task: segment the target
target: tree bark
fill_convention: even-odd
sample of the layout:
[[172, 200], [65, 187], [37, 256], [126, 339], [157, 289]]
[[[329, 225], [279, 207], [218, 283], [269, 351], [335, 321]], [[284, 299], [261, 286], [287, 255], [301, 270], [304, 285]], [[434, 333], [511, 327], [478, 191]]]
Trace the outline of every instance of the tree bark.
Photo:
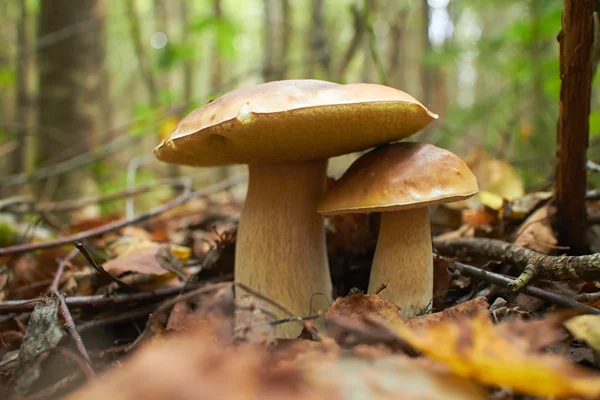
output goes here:
[[311, 23], [309, 35], [308, 50], [308, 62], [306, 66], [305, 77], [310, 78], [316, 77], [316, 66], [321, 65], [326, 79], [330, 79], [331, 73], [331, 54], [325, 31], [324, 8], [324, 0], [311, 0]]
[[589, 120], [591, 87], [591, 51], [593, 39], [593, 24], [592, 17], [595, 7], [594, 0], [564, 0], [564, 9], [562, 19], [562, 30], [558, 37], [560, 45], [560, 71], [561, 83], [559, 117], [557, 127], [557, 145], [558, 161], [556, 177], [557, 223], [560, 245], [569, 247], [571, 255], [586, 252], [585, 234], [586, 226], [585, 192], [586, 188], [586, 153], [588, 145]]
[[[194, 79], [193, 60], [185, 59], [183, 65], [183, 82], [184, 100], [187, 106], [189, 106], [192, 99], [192, 94]], [[182, 41], [187, 44], [189, 40], [190, 10], [187, 4], [188, 0], [180, 0], [180, 11], [182, 31]]]
[[[222, 75], [222, 70], [223, 68], [221, 55], [220, 50], [218, 46], [217, 33], [215, 33], [213, 48], [211, 59], [212, 61], [210, 83], [211, 81], [211, 93], [216, 93], [219, 89], [223, 80]], [[223, 18], [222, 7], [221, 0], [213, 0], [213, 14], [215, 18], [219, 20]]]
[[154, 74], [151, 69], [143, 43], [139, 17], [136, 9], [135, 0], [126, 0], [125, 4], [129, 19], [131, 39], [133, 43], [136, 56], [138, 60], [140, 73], [148, 92], [150, 104], [154, 107], [158, 107], [158, 88]]
[[28, 15], [26, 2], [19, 2], [19, 20], [17, 28], [17, 48], [16, 71], [15, 120], [15, 134], [17, 145], [15, 149], [11, 154], [11, 161], [8, 169], [10, 175], [25, 172], [27, 167], [27, 140], [28, 136], [31, 132], [32, 115], [31, 104], [31, 86], [30, 81], [31, 61], [27, 53], [30, 43], [28, 32]]
[[404, 58], [405, 52], [404, 44], [406, 29], [406, 21], [408, 14], [408, 10], [403, 7], [399, 10], [398, 10], [390, 23], [390, 30], [388, 42], [388, 73], [390, 81], [390, 85], [401, 90], [405, 87], [405, 62]]
[[262, 74], [265, 82], [284, 79], [287, 71], [287, 59], [291, 37], [291, 28], [290, 7], [289, 0], [264, 0], [264, 47], [265, 51], [264, 56]]
[[[39, 50], [38, 56], [39, 74], [39, 98], [37, 162], [44, 162], [50, 160], [54, 162], [63, 161], [65, 157], [60, 155], [65, 148], [77, 146], [80, 152], [90, 151], [93, 146], [94, 135], [103, 131], [106, 123], [103, 119], [103, 105], [102, 96], [107, 93], [102, 87], [103, 79], [104, 45], [103, 41], [104, 11], [100, 0], [54, 0], [40, 2], [38, 37], [42, 38], [48, 35], [84, 21], [95, 26], [84, 33], [71, 35], [55, 45], [45, 46]], [[73, 198], [96, 192], [97, 187], [89, 170], [81, 169], [55, 178], [53, 185], [55, 189], [54, 199]], [[94, 212], [93, 207], [85, 210]]]
[[428, 0], [421, 0], [421, 30], [422, 28], [421, 37], [422, 43], [421, 76], [422, 97], [421, 102], [427, 106], [430, 106], [432, 95], [432, 86], [433, 72], [431, 67], [425, 62], [425, 56], [432, 51], [432, 45], [429, 36], [429, 25], [430, 21], [429, 14], [429, 7]]

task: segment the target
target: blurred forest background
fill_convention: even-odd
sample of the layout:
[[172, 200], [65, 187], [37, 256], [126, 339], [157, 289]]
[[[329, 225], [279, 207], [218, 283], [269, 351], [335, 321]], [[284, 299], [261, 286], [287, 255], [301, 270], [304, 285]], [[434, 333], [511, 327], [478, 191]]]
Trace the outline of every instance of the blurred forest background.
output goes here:
[[[133, 185], [182, 174], [192, 177], [197, 185], [211, 183], [233, 172], [231, 168], [194, 169], [169, 166], [154, 160], [152, 150], [186, 113], [224, 92], [238, 87], [276, 79], [315, 78], [341, 82], [376, 82], [409, 92], [442, 118], [412, 138], [445, 147], [466, 158], [478, 147], [515, 167], [528, 189], [539, 188], [553, 182], [560, 83], [557, 35], [561, 28], [562, 0], [243, 0], [0, 0], [0, 197], [32, 194], [37, 201], [55, 201], [111, 192]], [[589, 159], [599, 158], [600, 117], [596, 87], [592, 94]], [[150, 206], [167, 198], [169, 186], [145, 196], [141, 201]], [[123, 211], [123, 202], [103, 203], [103, 212]]]

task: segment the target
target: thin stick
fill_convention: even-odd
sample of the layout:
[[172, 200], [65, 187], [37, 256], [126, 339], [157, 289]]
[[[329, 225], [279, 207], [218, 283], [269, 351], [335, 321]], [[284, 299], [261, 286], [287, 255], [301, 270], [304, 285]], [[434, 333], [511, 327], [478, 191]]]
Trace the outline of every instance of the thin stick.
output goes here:
[[[530, 285], [523, 288], [521, 292], [527, 295], [555, 304], [559, 306], [580, 309], [592, 314], [600, 315], [600, 310], [578, 302], [571, 298]], [[514, 279], [506, 276], [488, 271], [455, 261], [453, 267], [465, 275], [479, 279], [496, 285], [506, 289], [510, 283], [514, 282]]]
[[100, 275], [109, 280], [116, 283], [118, 286], [132, 292], [133, 288], [132, 287], [117, 277], [109, 273], [100, 265], [95, 262], [91, 256], [88, 251], [81, 242], [77, 241], [74, 244], [77, 249], [82, 253], [88, 262]]
[[434, 240], [434, 246], [441, 255], [462, 257], [466, 256], [491, 258], [509, 263], [517, 267], [519, 271], [523, 273], [521, 279], [516, 281], [511, 290], [515, 291], [521, 289], [524, 283], [534, 278], [543, 278], [568, 281], [581, 279], [591, 281], [600, 279], [600, 253], [580, 256], [550, 256], [500, 240], [481, 238], [457, 238], [446, 240]]
[[[99, 295], [66, 297], [65, 302], [71, 308], [75, 308], [104, 307], [109, 305], [130, 304], [145, 302], [158, 301], [167, 297], [190, 291], [198, 288], [198, 285], [188, 284], [183, 283], [177, 285], [164, 287], [148, 292], [108, 295], [101, 294]], [[22, 300], [12, 300], [0, 302], [0, 314], [3, 314], [32, 311], [38, 303], [45, 300], [39, 298], [34, 299]], [[232, 279], [231, 274], [220, 278], [222, 280]]]
[[50, 288], [50, 290], [58, 300], [61, 314], [65, 322], [65, 328], [70, 335], [77, 349], [83, 358], [88, 363], [86, 373], [93, 376], [94, 372], [91, 366], [92, 364], [91, 359], [80, 335], [77, 329], [71, 314], [63, 296], [58, 289], [59, 283], [64, 271], [65, 266], [79, 253], [79, 249], [74, 249], [67, 257], [60, 262], [53, 282]]
[[[12, 212], [17, 213], [40, 213], [49, 211], [54, 212], [64, 212], [79, 209], [91, 204], [95, 204], [112, 201], [134, 196], [152, 191], [161, 186], [167, 185], [184, 187], [191, 186], [189, 177], [180, 177], [176, 178], [168, 178], [159, 180], [155, 182], [121, 190], [120, 191], [99, 196], [91, 196], [78, 199], [52, 203], [45, 203], [34, 205], [34, 199], [28, 197], [19, 202], [14, 198], [13, 204], [3, 204], [0, 200], [0, 209], [7, 208]], [[28, 208], [19, 207], [18, 204], [27, 204]]]
[[143, 222], [180, 205], [192, 198], [199, 197], [208, 196], [226, 189], [239, 183], [245, 178], [246, 174], [238, 174], [230, 177], [218, 183], [211, 185], [192, 193], [187, 190], [177, 197], [160, 206], [154, 208], [146, 213], [141, 214], [132, 219], [116, 221], [100, 227], [81, 232], [77, 234], [63, 237], [58, 239], [45, 242], [20, 245], [11, 246], [0, 249], [0, 256], [24, 253], [25, 252], [56, 247], [87, 239], [93, 237], [118, 230], [126, 226]]

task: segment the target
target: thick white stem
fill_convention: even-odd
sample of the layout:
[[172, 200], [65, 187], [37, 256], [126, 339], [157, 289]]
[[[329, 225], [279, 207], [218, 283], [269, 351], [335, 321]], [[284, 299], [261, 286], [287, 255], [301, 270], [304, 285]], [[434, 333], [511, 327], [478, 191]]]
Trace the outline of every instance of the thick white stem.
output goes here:
[[[325, 311], [330, 303], [332, 289], [326, 252], [324, 218], [315, 211], [325, 189], [327, 160], [302, 163], [249, 166], [249, 179], [248, 192], [238, 226], [235, 263], [235, 280], [247, 285], [280, 304], [299, 316], [307, 316], [312, 311]], [[298, 323], [286, 323], [277, 327], [277, 334], [288, 337], [296, 335], [302, 330]], [[267, 308], [280, 317], [288, 317], [272, 307]]]
[[433, 272], [432, 245], [429, 220], [429, 212], [427, 207], [413, 209], [381, 213], [381, 221], [377, 247], [375, 252], [369, 284], [369, 294], [377, 291], [383, 283], [388, 287], [381, 292], [380, 296], [400, 307], [400, 314], [404, 317], [410, 317], [427, 308], [432, 298], [433, 286]]

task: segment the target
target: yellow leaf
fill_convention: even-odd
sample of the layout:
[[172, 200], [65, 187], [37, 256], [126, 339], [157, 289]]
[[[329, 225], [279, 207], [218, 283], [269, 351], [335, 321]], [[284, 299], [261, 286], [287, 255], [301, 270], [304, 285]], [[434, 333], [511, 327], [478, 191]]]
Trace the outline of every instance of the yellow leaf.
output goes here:
[[574, 317], [565, 322], [565, 326], [575, 338], [586, 341], [590, 347], [597, 351], [600, 351], [600, 315], [583, 315]]
[[[150, 248], [156, 248], [160, 246], [160, 243], [141, 237], [135, 236], [122, 236], [107, 246], [107, 249], [114, 255], [119, 257], [121, 256], [125, 256]], [[170, 244], [170, 247], [173, 254], [182, 261], [185, 262], [191, 257], [191, 249], [188, 247]]]
[[[473, 204], [477, 199], [493, 209], [500, 209], [502, 206], [502, 202], [497, 200], [505, 199], [511, 201], [522, 197], [525, 193], [524, 185], [520, 177], [514, 168], [507, 162], [496, 158], [486, 152], [482, 148], [477, 148], [466, 157], [465, 161], [476, 177], [480, 190], [479, 196], [474, 196], [472, 201], [468, 204]], [[492, 203], [487, 205], [485, 201]], [[494, 195], [498, 199], [493, 199]]]
[[525, 339], [515, 334], [509, 336], [506, 331], [493, 324], [486, 311], [471, 318], [462, 317], [455, 320], [447, 320], [419, 329], [412, 329], [405, 325], [394, 324], [395, 332], [403, 339], [425, 355], [444, 364], [459, 376], [468, 377], [484, 384], [511, 389], [527, 395], [543, 397], [572, 397], [597, 398], [600, 394], [600, 375], [593, 373], [589, 370], [575, 365], [558, 355], [534, 353]]
[[167, 139], [176, 128], [179, 121], [179, 119], [176, 115], [172, 115], [162, 121], [158, 128], [158, 132], [161, 140]]

